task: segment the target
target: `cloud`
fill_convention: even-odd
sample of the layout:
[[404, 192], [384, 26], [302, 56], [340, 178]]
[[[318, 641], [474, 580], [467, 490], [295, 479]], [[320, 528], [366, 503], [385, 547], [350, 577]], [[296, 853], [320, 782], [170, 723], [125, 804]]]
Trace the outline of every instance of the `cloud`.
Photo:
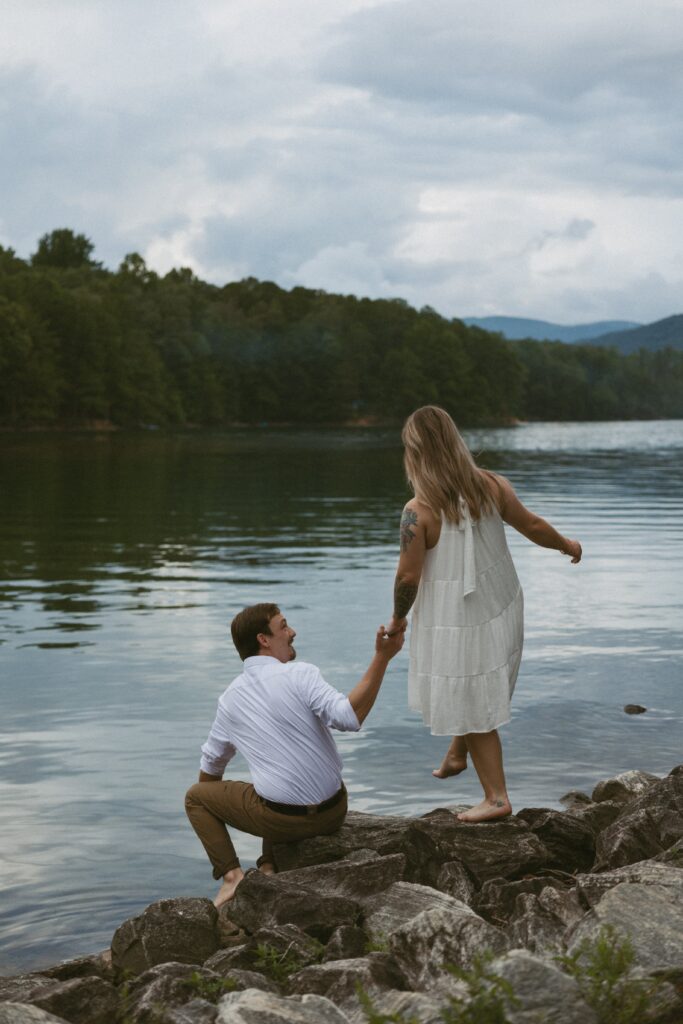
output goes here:
[[621, 317], [647, 321], [676, 311], [683, 268], [683, 136], [678, 106], [683, 68], [679, 4], [658, 0], [644, 9], [638, 0], [552, 5], [536, 0], [465, 3], [458, 0], [343, 0], [332, 6], [313, 0], [232, 0], [153, 0], [149, 3], [62, 0], [61, 4], [7, 0], [0, 50], [0, 187], [6, 200], [0, 211], [0, 241], [28, 254], [40, 233], [69, 225], [93, 238], [98, 258], [115, 267], [127, 251], [138, 250], [161, 272], [181, 263], [217, 283], [247, 275], [372, 296], [402, 296], [418, 306], [428, 304], [448, 315], [518, 314], [558, 320]]

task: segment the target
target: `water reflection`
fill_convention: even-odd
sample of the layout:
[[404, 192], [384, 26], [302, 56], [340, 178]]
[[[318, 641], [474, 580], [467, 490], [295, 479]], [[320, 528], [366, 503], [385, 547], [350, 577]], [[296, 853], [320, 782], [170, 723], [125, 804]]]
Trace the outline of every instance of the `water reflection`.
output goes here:
[[[4, 437], [1, 455], [0, 556], [4, 569], [0, 597], [3, 714], [0, 724], [0, 829], [5, 889], [2, 908], [1, 970], [28, 967], [105, 946], [119, 921], [160, 896], [212, 892], [201, 852], [182, 815], [183, 791], [196, 776], [197, 756], [221, 689], [240, 667], [228, 641], [228, 623], [236, 608], [263, 598], [279, 602], [299, 632], [299, 657], [319, 663], [330, 681], [348, 692], [368, 663], [375, 624], [389, 615], [399, 511], [407, 495], [396, 431], [281, 431], [163, 437]], [[633, 766], [664, 773], [680, 758], [681, 578], [683, 562], [683, 423], [531, 425], [511, 430], [474, 431], [468, 438], [484, 464], [508, 474], [525, 502], [584, 543], [585, 561], [578, 567], [511, 534], [511, 545], [527, 596], [526, 651], [510, 724], [504, 732], [510, 787], [517, 805], [554, 805], [567, 788], [590, 788], [599, 777]], [[476, 798], [477, 784], [469, 773], [446, 785], [430, 777], [445, 741], [431, 736], [405, 707], [405, 661], [393, 663], [367, 729], [340, 739], [352, 801], [356, 808], [406, 814]], [[621, 710], [630, 701], [648, 706], [648, 713], [632, 719]], [[256, 842], [247, 837], [238, 844], [246, 862], [256, 857]]]

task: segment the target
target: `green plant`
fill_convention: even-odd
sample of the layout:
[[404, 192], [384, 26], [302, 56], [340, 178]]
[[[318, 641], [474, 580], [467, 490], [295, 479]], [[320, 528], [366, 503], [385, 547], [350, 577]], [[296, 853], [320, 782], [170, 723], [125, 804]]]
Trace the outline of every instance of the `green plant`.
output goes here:
[[[283, 952], [267, 943], [257, 945], [254, 955], [254, 966], [268, 974], [274, 980], [279, 983], [285, 983], [291, 975], [302, 969], [306, 964], [288, 946]], [[322, 955], [324, 948], [321, 944], [316, 942], [312, 950], [318, 960]]]
[[368, 939], [365, 946], [365, 953], [376, 952], [387, 952], [389, 948], [388, 938], [383, 932], [374, 939]]
[[182, 981], [183, 987], [189, 990], [193, 995], [212, 1003], [217, 1003], [221, 996], [227, 992], [234, 991], [237, 985], [236, 980], [229, 978], [208, 978], [196, 971]]
[[584, 999], [595, 1011], [601, 1024], [641, 1024], [654, 994], [661, 984], [661, 979], [628, 977], [635, 960], [635, 953], [630, 938], [621, 936], [611, 925], [602, 928], [594, 940], [584, 939], [572, 954], [556, 957], [563, 969], [576, 980]]
[[367, 1024], [420, 1024], [416, 1017], [405, 1018], [396, 1012], [389, 1014], [383, 1012], [377, 1009], [370, 996], [360, 983], [359, 981], [356, 985], [356, 991], [359, 1002], [367, 1020]]
[[519, 1004], [510, 983], [490, 970], [490, 964], [494, 957], [493, 953], [487, 952], [474, 956], [471, 970], [465, 970], [452, 965], [447, 966], [447, 970], [464, 983], [467, 991], [465, 997], [451, 996], [448, 1005], [442, 1009], [441, 1014], [444, 1024], [507, 1024], [508, 1020], [506, 1012]]

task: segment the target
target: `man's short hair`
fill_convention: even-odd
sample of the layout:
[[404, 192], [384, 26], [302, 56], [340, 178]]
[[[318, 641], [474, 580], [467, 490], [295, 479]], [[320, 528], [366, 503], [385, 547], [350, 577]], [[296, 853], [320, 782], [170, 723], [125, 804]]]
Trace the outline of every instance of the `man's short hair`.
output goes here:
[[260, 603], [243, 609], [233, 619], [231, 625], [231, 633], [234, 644], [242, 660], [259, 654], [260, 648], [257, 636], [262, 633], [271, 635], [269, 624], [273, 617], [281, 612], [279, 607], [272, 603]]

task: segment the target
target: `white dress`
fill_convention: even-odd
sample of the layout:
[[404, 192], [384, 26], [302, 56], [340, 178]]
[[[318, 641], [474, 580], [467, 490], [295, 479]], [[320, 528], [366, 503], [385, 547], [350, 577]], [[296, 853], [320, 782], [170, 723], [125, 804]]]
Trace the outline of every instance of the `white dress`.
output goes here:
[[503, 523], [497, 511], [473, 520], [465, 504], [458, 526], [443, 517], [439, 542], [427, 552], [411, 621], [409, 683], [409, 707], [420, 712], [433, 735], [458, 735], [487, 732], [510, 721], [510, 702], [519, 669], [523, 643], [523, 594], [506, 540]]

